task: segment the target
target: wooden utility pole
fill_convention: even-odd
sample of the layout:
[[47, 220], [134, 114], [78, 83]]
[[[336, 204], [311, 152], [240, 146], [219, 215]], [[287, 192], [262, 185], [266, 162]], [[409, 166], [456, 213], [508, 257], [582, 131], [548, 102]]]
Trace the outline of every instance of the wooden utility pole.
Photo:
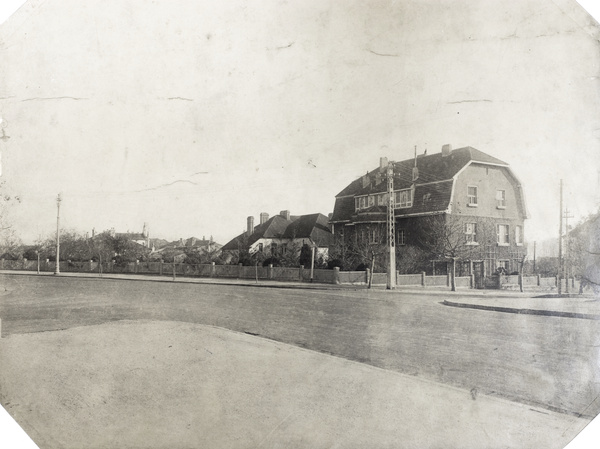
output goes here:
[[387, 272], [387, 289], [395, 289], [396, 285], [396, 274], [395, 276], [396, 269], [395, 264], [396, 260], [395, 241], [395, 220], [394, 213], [395, 205], [394, 201], [393, 164], [390, 160], [388, 164], [387, 173], [387, 187], [388, 199], [387, 222], [388, 263]]
[[311, 261], [310, 278], [310, 282], [313, 282], [314, 272], [315, 253], [315, 247], [314, 244], [311, 248]]
[[570, 211], [566, 208], [564, 213], [565, 223], [565, 247], [564, 256], [565, 262], [564, 260], [563, 267], [565, 272], [564, 275], [566, 284], [565, 285], [565, 291], [568, 295], [569, 291], [569, 269], [570, 265], [569, 258], [570, 254], [569, 253], [569, 232], [568, 219], [573, 217], [573, 215], [570, 215]]
[[562, 294], [562, 279], [563, 271], [562, 248], [563, 224], [563, 181], [561, 178], [560, 183], [560, 209], [559, 238], [558, 271], [558, 295]]
[[56, 241], [56, 262], [55, 275], [60, 275], [60, 268], [59, 264], [60, 258], [60, 204], [62, 200], [60, 192], [57, 197], [57, 218]]

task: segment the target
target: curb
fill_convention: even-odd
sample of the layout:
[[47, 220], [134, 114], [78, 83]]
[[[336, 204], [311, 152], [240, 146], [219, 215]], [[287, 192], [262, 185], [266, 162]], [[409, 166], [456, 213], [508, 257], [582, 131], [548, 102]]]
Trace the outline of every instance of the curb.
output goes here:
[[531, 315], [549, 316], [567, 318], [571, 318], [595, 320], [600, 320], [600, 315], [571, 312], [534, 309], [525, 309], [508, 307], [492, 306], [464, 303], [458, 303], [445, 300], [441, 303], [447, 306], [463, 308], [467, 308], [507, 313]]
[[236, 286], [266, 288], [281, 289], [329, 290], [343, 291], [348, 290], [366, 290], [366, 287], [360, 288], [353, 286], [344, 287], [332, 284], [313, 284], [309, 283], [303, 284], [265, 284], [246, 282], [231, 282], [225, 281], [221, 282], [210, 281], [209, 278], [197, 278], [203, 280], [196, 280], [195, 278], [183, 277], [183, 279], [190, 279], [187, 281], [180, 281], [174, 280], [168, 276], [164, 276], [164, 279], [159, 279], [147, 277], [143, 275], [128, 277], [113, 276], [109, 274], [101, 276], [95, 276], [78, 273], [63, 273], [57, 276], [52, 273], [32, 273], [14, 272], [8, 273], [0, 271], [0, 275], [19, 276], [41, 276], [50, 277], [58, 279], [67, 279], [71, 278], [88, 279], [98, 281], [104, 280], [156, 282], [163, 283], [177, 283], [181, 285], [217, 285]]

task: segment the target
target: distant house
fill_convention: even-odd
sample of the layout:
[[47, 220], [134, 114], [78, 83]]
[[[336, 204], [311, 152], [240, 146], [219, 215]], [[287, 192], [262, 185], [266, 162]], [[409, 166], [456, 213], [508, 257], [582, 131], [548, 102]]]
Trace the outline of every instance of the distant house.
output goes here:
[[177, 240], [170, 242], [163, 240], [157, 245], [151, 257], [155, 259], [172, 260], [178, 263], [188, 261], [190, 257], [198, 259], [199, 256], [204, 263], [211, 259], [213, 259], [219, 255], [222, 245], [214, 241], [211, 235], [210, 239], [192, 237], [185, 239], [181, 238]]
[[316, 249], [316, 257], [327, 258], [328, 249], [334, 240], [330, 229], [328, 217], [319, 213], [297, 216], [292, 216], [287, 209], [270, 218], [267, 213], [260, 213], [260, 223], [254, 227], [254, 216], [247, 217], [247, 227], [246, 231], [225, 244], [222, 249], [223, 253], [229, 255], [238, 254], [242, 251], [246, 251], [250, 254], [262, 253], [266, 257], [277, 257], [290, 251], [299, 252], [303, 245], [307, 245]]
[[[393, 171], [395, 238], [397, 256], [406, 251], [410, 247], [423, 249], [418, 237], [428, 217], [437, 216], [448, 222], [452, 219], [460, 219], [459, 238], [472, 249], [470, 260], [464, 260], [461, 269], [465, 268], [461, 274], [467, 274], [474, 270], [481, 275], [490, 274], [499, 269], [517, 272], [519, 263], [525, 253], [524, 240], [524, 221], [527, 217], [525, 202], [521, 185], [507, 163], [471, 147], [452, 150], [451, 145], [444, 145], [441, 153], [416, 156], [412, 159], [389, 163], [387, 158], [380, 158], [380, 166], [352, 182], [337, 195], [331, 222], [337, 240], [349, 244], [367, 244], [386, 243], [387, 237], [386, 232], [388, 203], [387, 171], [390, 163]], [[435, 259], [428, 267], [435, 269]]]
[[142, 232], [140, 233], [135, 232], [117, 233], [113, 227], [110, 232], [112, 237], [121, 238], [125, 239], [129, 241], [133, 242], [150, 249], [153, 249], [151, 245], [151, 240], [149, 236], [149, 232], [148, 227], [146, 223], [144, 223]]

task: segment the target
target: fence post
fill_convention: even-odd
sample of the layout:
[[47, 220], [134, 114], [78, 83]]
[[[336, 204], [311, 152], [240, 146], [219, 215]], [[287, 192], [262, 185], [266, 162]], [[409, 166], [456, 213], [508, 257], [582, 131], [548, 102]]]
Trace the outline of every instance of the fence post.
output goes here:
[[4, 259], [2, 259], [4, 258], [0, 259], [0, 269], [4, 269]]
[[369, 283], [370, 273], [370, 269], [368, 268], [366, 268], [365, 273], [366, 277], [365, 278], [365, 283], [370, 287]]
[[537, 274], [537, 286], [539, 287], [541, 284], [541, 278], [540, 274]]
[[139, 262], [140, 261], [136, 259], [135, 263], [134, 272], [136, 275], [138, 272]]
[[305, 266], [301, 265], [299, 267], [299, 280], [302, 281], [303, 281], [303, 273], [304, 267]]
[[210, 277], [216, 277], [216, 266], [215, 262], [211, 262], [211, 268]]
[[520, 292], [523, 292], [523, 277], [522, 273], [519, 273], [518, 276], [518, 280], [519, 288]]
[[238, 279], [242, 277], [242, 267], [243, 267], [242, 263], [239, 263], [238, 266]]
[[470, 289], [474, 289], [475, 285], [474, 284], [474, 274], [470, 274], [469, 276], [470, 280]]
[[334, 267], [333, 272], [334, 270], [334, 283], [336, 284], [340, 284], [340, 271], [339, 267]]
[[446, 282], [446, 286], [448, 286], [449, 288], [450, 284], [450, 273], [448, 272], [446, 276], [447, 277]]
[[421, 273], [421, 283], [422, 287], [426, 287], [426, 273], [427, 272], [423, 271]]
[[273, 279], [273, 266], [274, 265], [270, 264], [268, 266], [268, 279]]
[[559, 283], [560, 281], [558, 276], [555, 276], [555, 287], [559, 288], [557, 287], [559, 287]]

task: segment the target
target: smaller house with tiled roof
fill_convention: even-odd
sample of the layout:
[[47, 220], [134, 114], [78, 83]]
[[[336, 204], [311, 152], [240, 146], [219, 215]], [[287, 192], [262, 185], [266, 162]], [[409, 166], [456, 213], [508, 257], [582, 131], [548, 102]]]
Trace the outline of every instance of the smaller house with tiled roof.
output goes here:
[[275, 257], [290, 250], [297, 251], [305, 244], [316, 249], [318, 257], [326, 258], [328, 249], [334, 239], [330, 229], [328, 217], [319, 213], [296, 216], [292, 216], [288, 210], [285, 210], [270, 218], [268, 213], [261, 213], [259, 225], [254, 226], [254, 216], [247, 217], [247, 228], [245, 232], [237, 236], [222, 247], [223, 253], [238, 253], [242, 251], [247, 251], [251, 254], [262, 253], [267, 257], [273, 256]]
[[[507, 163], [471, 147], [466, 147], [453, 150], [450, 145], [444, 145], [441, 153], [425, 154], [399, 162], [388, 162], [387, 158], [380, 158], [380, 166], [352, 182], [336, 196], [334, 210], [330, 221], [337, 241], [356, 243], [364, 242], [373, 244], [386, 242], [387, 203], [387, 171], [390, 163], [393, 169], [394, 193], [395, 240], [398, 255], [408, 246], [417, 246], [417, 234], [428, 216], [460, 217], [465, 226], [462, 231], [465, 242], [479, 248], [477, 259], [481, 271], [491, 273], [499, 268], [515, 272], [524, 253], [524, 221], [527, 217], [525, 202], [521, 184]], [[494, 229], [484, 236], [482, 232], [484, 226]]]

